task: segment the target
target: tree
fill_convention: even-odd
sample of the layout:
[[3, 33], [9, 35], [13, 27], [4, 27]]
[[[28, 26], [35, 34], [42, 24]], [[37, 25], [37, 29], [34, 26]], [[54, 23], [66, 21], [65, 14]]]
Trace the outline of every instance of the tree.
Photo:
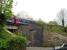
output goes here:
[[66, 9], [60, 9], [62, 10], [58, 13], [57, 18], [57, 20], [58, 18], [57, 23], [61, 23], [62, 26], [65, 27], [65, 20], [66, 16], [65, 16], [67, 12]]
[[65, 9], [60, 9], [62, 10], [58, 13], [57, 18], [58, 18], [57, 23], [61, 24], [64, 28], [64, 32], [66, 30], [65, 27], [66, 23], [66, 19], [64, 18], [66, 18], [67, 10]]
[[9, 17], [12, 15], [12, 9], [11, 11], [12, 7], [13, 0], [0, 0], [0, 13], [3, 13], [7, 19]]
[[0, 50], [22, 50], [22, 48], [26, 47], [26, 38], [19, 35], [16, 35], [10, 32], [5, 28], [3, 28], [5, 25], [6, 20], [12, 15], [12, 9], [11, 11], [13, 0], [0, 0]]
[[0, 30], [2, 30], [4, 26], [6, 21], [12, 14], [12, 9], [11, 11], [12, 7], [13, 0], [0, 0]]
[[43, 22], [40, 18], [37, 22], [37, 24], [42, 30], [43, 32], [44, 30], [45, 22]]
[[56, 21], [51, 21], [47, 24], [52, 25], [58, 25]]

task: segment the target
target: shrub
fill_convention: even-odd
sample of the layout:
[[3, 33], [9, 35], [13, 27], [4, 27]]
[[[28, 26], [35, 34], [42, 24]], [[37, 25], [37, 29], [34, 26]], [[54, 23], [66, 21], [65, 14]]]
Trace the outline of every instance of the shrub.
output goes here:
[[11, 50], [21, 50], [25, 48], [26, 46], [26, 38], [21, 36], [16, 36], [12, 38], [9, 43], [9, 47], [7, 47]]
[[25, 48], [26, 46], [26, 38], [22, 36], [18, 35], [16, 35], [14, 34], [13, 36], [11, 35], [7, 32], [3, 30], [4, 31], [0, 33], [0, 50], [21, 50]]

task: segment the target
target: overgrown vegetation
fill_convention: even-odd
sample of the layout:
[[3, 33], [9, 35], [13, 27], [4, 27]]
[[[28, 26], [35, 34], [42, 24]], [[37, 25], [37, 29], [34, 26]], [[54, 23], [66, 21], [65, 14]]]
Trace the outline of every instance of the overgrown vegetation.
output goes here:
[[[49, 23], [45, 23], [45, 22], [43, 22], [42, 20], [37, 21], [37, 24], [39, 27], [42, 28], [43, 31], [48, 31], [48, 32], [55, 32], [55, 33], [67, 33], [66, 31], [67, 31], [67, 27], [64, 27], [62, 25], [59, 25], [56, 23], [56, 21], [50, 21]], [[66, 28], [64, 29], [64, 28]], [[65, 30], [65, 31], [64, 31]]]
[[4, 30], [2, 31], [4, 32], [0, 33], [0, 50], [22, 50], [25, 46], [26, 48], [26, 38], [21, 36], [17, 35], [14, 34], [13, 36]]
[[[12, 14], [12, 9], [11, 11], [13, 0], [0, 0], [0, 50], [24, 50], [24, 49], [26, 46], [26, 38], [22, 36], [14, 34], [15, 33], [10, 33], [5, 30], [6, 28], [5, 27], [5, 23], [8, 17], [9, 18]], [[5, 28], [5, 29], [4, 30], [4, 28]]]
[[[62, 43], [64, 41], [65, 41], [60, 39], [60, 38], [57, 37], [56, 33], [60, 35], [67, 36], [67, 27], [64, 27], [63, 25], [58, 25], [56, 21], [50, 21], [49, 23], [45, 23], [45, 22], [43, 22], [42, 20], [37, 21], [37, 24], [39, 27], [42, 28], [43, 31], [43, 37], [45, 38], [43, 40], [45, 41], [41, 44], [42, 47], [54, 47], [55, 45], [60, 45], [60, 43]], [[55, 35], [54, 37], [53, 35]], [[45, 35], [46, 37], [44, 37]], [[61, 37], [61, 38], [63, 38]], [[55, 36], [56, 36], [56, 37]], [[49, 40], [50, 39], [50, 40]]]

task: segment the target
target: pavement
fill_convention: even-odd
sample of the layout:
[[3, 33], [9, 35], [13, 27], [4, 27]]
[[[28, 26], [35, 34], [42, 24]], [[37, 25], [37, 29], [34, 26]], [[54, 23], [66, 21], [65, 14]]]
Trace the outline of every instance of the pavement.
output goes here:
[[55, 50], [53, 48], [49, 48], [39, 47], [27, 47], [26, 50]]

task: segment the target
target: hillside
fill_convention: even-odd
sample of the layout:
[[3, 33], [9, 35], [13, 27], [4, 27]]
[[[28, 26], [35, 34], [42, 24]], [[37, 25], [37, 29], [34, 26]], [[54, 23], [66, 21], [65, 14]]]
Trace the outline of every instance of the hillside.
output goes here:
[[[52, 46], [62, 45], [63, 43], [67, 43], [67, 37], [58, 33], [48, 32], [44, 32], [43, 34], [44, 46], [51, 46], [54, 47]], [[46, 44], [47, 45], [45, 45], [45, 44]]]

